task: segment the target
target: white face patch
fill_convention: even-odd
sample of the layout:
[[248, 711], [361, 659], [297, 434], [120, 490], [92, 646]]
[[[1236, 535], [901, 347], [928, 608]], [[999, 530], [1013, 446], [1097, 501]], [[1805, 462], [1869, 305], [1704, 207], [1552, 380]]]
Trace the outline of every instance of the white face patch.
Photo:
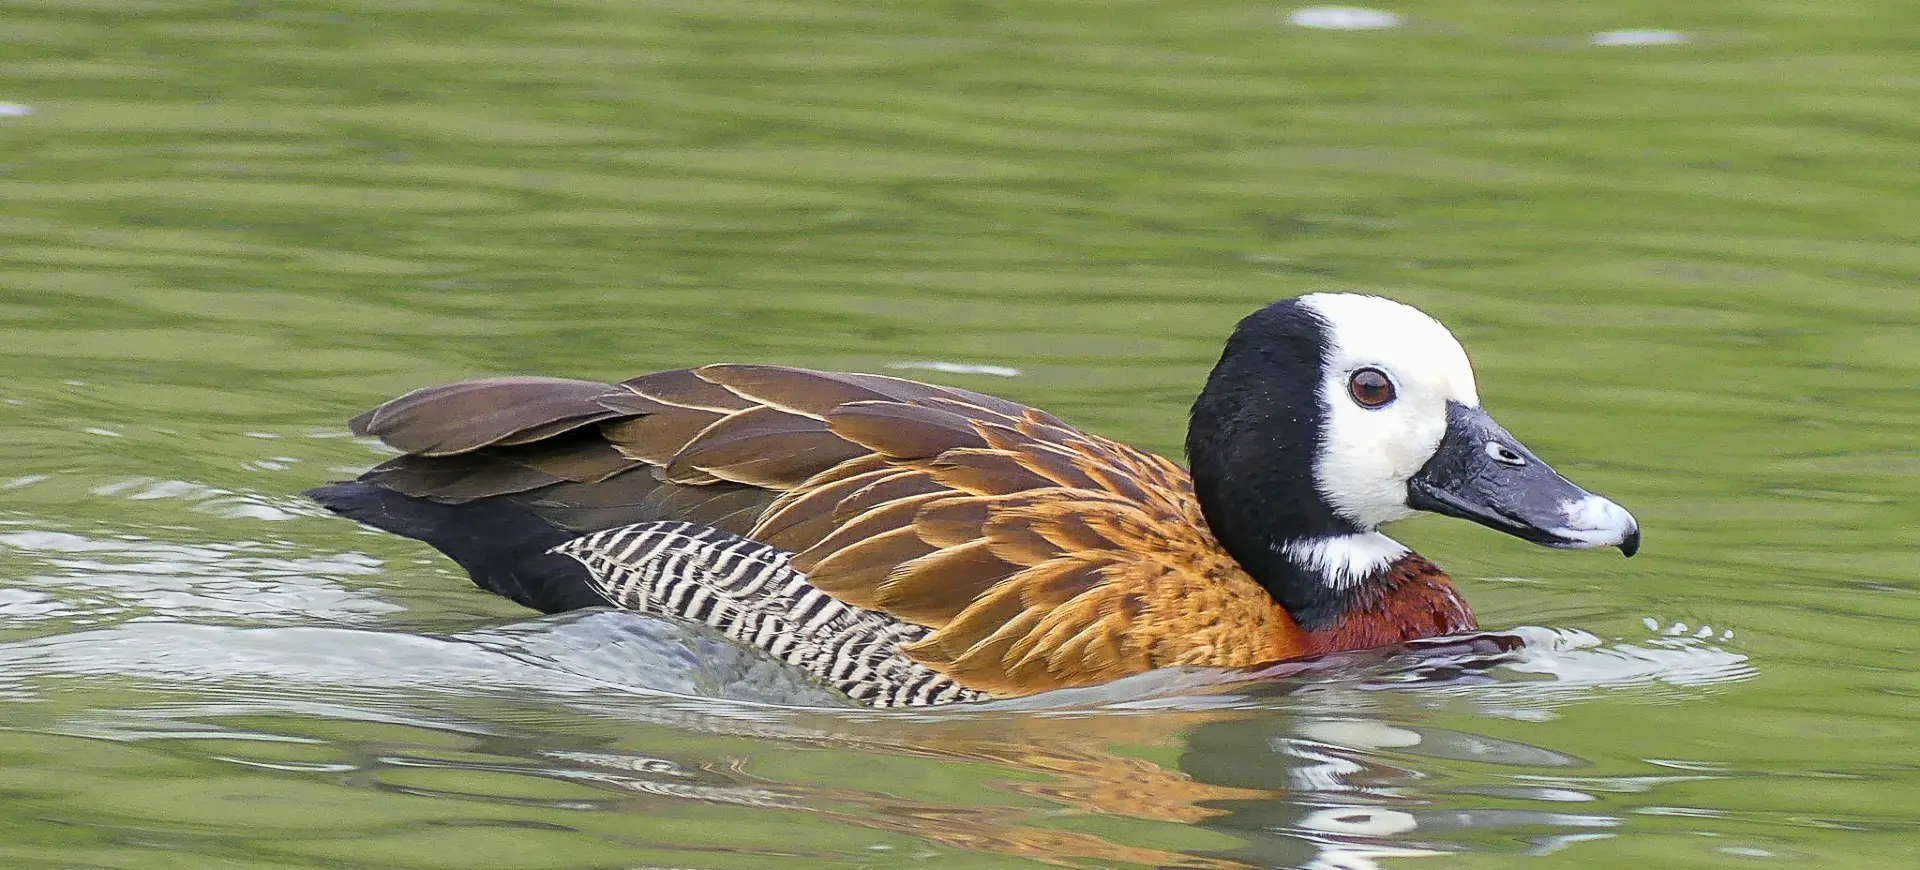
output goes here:
[[1369, 532], [1355, 535], [1343, 535], [1295, 540], [1282, 545], [1283, 552], [1294, 563], [1314, 573], [1333, 588], [1351, 588], [1369, 579], [1409, 552], [1406, 547], [1382, 534]]
[[[1317, 492], [1342, 516], [1365, 530], [1416, 514], [1407, 503], [1407, 483], [1432, 457], [1446, 431], [1449, 401], [1472, 407], [1479, 405], [1473, 372], [1463, 348], [1442, 324], [1411, 306], [1374, 296], [1324, 293], [1304, 296], [1299, 301], [1324, 322], [1328, 344], [1318, 391], [1326, 416], [1314, 469]], [[1363, 407], [1348, 391], [1353, 372], [1372, 367], [1385, 374], [1393, 385], [1395, 399], [1378, 408]]]

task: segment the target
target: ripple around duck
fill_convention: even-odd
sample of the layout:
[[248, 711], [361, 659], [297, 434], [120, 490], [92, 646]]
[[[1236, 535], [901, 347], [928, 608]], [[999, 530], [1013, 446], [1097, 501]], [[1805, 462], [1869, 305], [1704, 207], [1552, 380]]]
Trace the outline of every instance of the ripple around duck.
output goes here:
[[[431, 685], [447, 691], [513, 683], [499, 668], [528, 673], [522, 688], [550, 688], [584, 678], [590, 686], [787, 704], [801, 698], [842, 707], [837, 697], [809, 689], [806, 678], [757, 653], [682, 623], [625, 613], [588, 612], [430, 640], [423, 635], [341, 628], [247, 628], [189, 624], [193, 620], [368, 622], [401, 608], [338, 583], [340, 579], [380, 573], [380, 562], [354, 552], [326, 557], [287, 557], [283, 546], [247, 542], [197, 545], [41, 531], [0, 533], [0, 547], [37, 558], [43, 572], [26, 578], [36, 586], [0, 602], [0, 618], [21, 625], [58, 618], [83, 623], [106, 616], [168, 620], [120, 626], [122, 634], [78, 633], [47, 639], [49, 659], [139, 677], [203, 682], [284, 673], [323, 683], [388, 688]], [[1622, 690], [1644, 699], [1684, 700], [1709, 687], [1754, 677], [1746, 656], [1714, 645], [1710, 628], [1692, 637], [1664, 633], [1639, 643], [1606, 643], [1583, 630], [1527, 628], [1469, 639], [1426, 644], [1397, 659], [1382, 651], [1342, 654], [1254, 671], [1191, 669], [1160, 671], [1107, 684], [985, 705], [1021, 710], [1218, 708], [1249, 703], [1232, 690], [1247, 687], [1255, 698], [1327, 680], [1375, 690], [1395, 689], [1469, 698], [1489, 714], [1536, 719], [1559, 706]], [[274, 658], [282, 649], [354, 652], [349, 658], [323, 657], [315, 664]], [[417, 670], [395, 668], [393, 662], [436, 663], [444, 652], [450, 669], [423, 680]], [[161, 652], [168, 648], [223, 650], [205, 659]], [[514, 659], [462, 665], [480, 649]], [[435, 652], [379, 648], [387, 643], [426, 644]], [[84, 656], [56, 655], [73, 643], [91, 650]], [[162, 663], [182, 670], [142, 671]]]
[[[1464, 789], [1451, 801], [1494, 800], [1493, 807], [1439, 811], [1403, 801], [1400, 790], [1444, 766], [1538, 772], [1583, 768], [1588, 763], [1542, 747], [1403, 720], [1366, 699], [1384, 689], [1465, 696], [1489, 711], [1539, 710], [1539, 697], [1502, 694], [1508, 670], [1537, 680], [1538, 662], [1586, 661], [1562, 698], [1666, 678], [1697, 686], [1703, 649], [1664, 669], [1577, 633], [1539, 631], [1520, 649], [1423, 657], [1428, 678], [1408, 683], [1409, 669], [1385, 660], [1247, 684], [1244, 674], [1196, 671], [1149, 674], [1109, 686], [1014, 702], [899, 714], [839, 708], [831, 695], [695, 627], [628, 614], [590, 612], [444, 636], [330, 626], [238, 627], [147, 620], [0, 645], [8, 698], [56, 701], [79, 681], [141, 696], [189, 685], [208, 701], [145, 703], [56, 714], [29, 729], [121, 743], [163, 743], [261, 776], [325, 772], [408, 793], [571, 811], [621, 812], [617, 795], [758, 813], [800, 810], [868, 831], [910, 833], [939, 847], [1115, 860], [1175, 860], [1177, 854], [1086, 835], [1047, 834], [1029, 810], [961, 810], [950, 771], [925, 795], [913, 784], [933, 769], [971, 771], [957, 780], [1120, 821], [1182, 821], [1245, 836], [1247, 824], [1284, 835], [1255, 837], [1256, 848], [1344, 861], [1455, 851], [1454, 839], [1500, 830], [1562, 831], [1532, 842], [1571, 844], [1587, 830], [1618, 828], [1615, 816], [1560, 810], [1584, 780], [1540, 777]], [[669, 736], [686, 731], [849, 758], [907, 779], [871, 778], [833, 766], [770, 764], [763, 748], [748, 771], [721, 772], [702, 744]], [[620, 723], [619, 733], [649, 734], [636, 745], [681, 746], [636, 752], [595, 742], [593, 722]], [[1113, 752], [1128, 745], [1184, 748], [1174, 757], [1152, 748], [1143, 759]], [[1441, 666], [1453, 675], [1481, 670], [1492, 682], [1432, 679]], [[1180, 866], [1240, 866], [1189, 854]], [[71, 550], [111, 549], [71, 540], [44, 542]], [[1643, 781], [1642, 790], [1689, 779], [1682, 776]], [[292, 820], [262, 815], [262, 822], [285, 829]]]
[[[342, 579], [378, 573], [380, 563], [361, 554], [301, 555], [285, 543], [239, 541], [203, 544], [165, 542], [137, 535], [102, 537], [47, 530], [0, 532], [0, 552], [33, 565], [19, 579], [37, 600], [31, 607], [0, 605], [0, 626], [17, 627], [53, 620], [65, 627], [140, 618], [262, 622], [311, 621], [368, 622], [401, 608], [343, 584]], [[199, 490], [191, 485], [143, 489], [158, 498]], [[218, 511], [224, 517], [279, 518], [244, 509]]]

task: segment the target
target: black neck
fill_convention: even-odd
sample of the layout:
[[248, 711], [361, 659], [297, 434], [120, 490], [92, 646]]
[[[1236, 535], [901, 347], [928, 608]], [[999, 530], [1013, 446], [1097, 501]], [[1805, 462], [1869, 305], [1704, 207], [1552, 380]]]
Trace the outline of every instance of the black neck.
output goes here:
[[1332, 511], [1314, 486], [1314, 470], [1325, 413], [1317, 392], [1325, 340], [1319, 320], [1290, 300], [1269, 306], [1241, 321], [1193, 407], [1186, 446], [1196, 495], [1210, 529], [1223, 548], [1308, 631], [1336, 622], [1349, 596], [1319, 572], [1288, 556], [1287, 544], [1366, 531]]

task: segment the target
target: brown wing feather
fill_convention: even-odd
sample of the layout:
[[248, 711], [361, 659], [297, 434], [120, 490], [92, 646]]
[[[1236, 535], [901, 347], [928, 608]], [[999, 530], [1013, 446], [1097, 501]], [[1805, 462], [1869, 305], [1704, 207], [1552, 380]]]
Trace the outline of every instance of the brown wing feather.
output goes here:
[[896, 461], [929, 460], [955, 448], [988, 447], [970, 418], [950, 410], [886, 402], [859, 402], [837, 407], [826, 418], [828, 427], [840, 436]]
[[368, 479], [391, 490], [448, 503], [461, 503], [489, 497], [517, 493], [565, 482], [595, 483], [639, 466], [599, 439], [570, 434], [538, 444], [486, 447], [464, 454], [439, 457], [404, 455], [389, 460], [366, 473]]
[[879, 456], [870, 454], [850, 460], [821, 473], [782, 495], [773, 502], [746, 536], [790, 552], [798, 552], [808, 549], [831, 533], [843, 519], [837, 514], [853, 493], [864, 490], [871, 484], [901, 473], [898, 467]]
[[729, 414], [702, 430], [682, 446], [664, 466], [669, 480], [704, 474], [726, 480], [781, 491], [795, 487], [820, 472], [870, 452], [828, 430], [824, 421], [762, 405]]
[[817, 588], [843, 601], [933, 629], [905, 652], [971, 688], [1007, 696], [1100, 681], [1161, 666], [1253, 664], [1298, 653], [1306, 642], [1281, 609], [1220, 549], [1207, 531], [1185, 470], [1165, 459], [1073, 429], [1053, 416], [993, 397], [895, 378], [760, 366], [720, 365], [647, 374], [615, 386], [557, 379], [499, 378], [416, 391], [355, 420], [355, 427], [409, 453], [380, 467], [368, 479], [403, 492], [446, 501], [497, 496], [514, 499], [564, 528], [585, 530], [650, 519], [686, 519], [716, 525], [797, 554], [791, 563]]
[[407, 495], [452, 504], [471, 502], [478, 499], [524, 492], [564, 482], [562, 478], [512, 462], [485, 455], [471, 454], [451, 457], [425, 457], [406, 455], [393, 458], [366, 472], [362, 479], [387, 489]]
[[806, 575], [809, 583], [848, 603], [867, 609], [879, 610], [880, 588], [901, 565], [935, 552], [936, 548], [919, 538], [911, 526], [881, 532], [833, 551], [824, 551], [816, 547], [797, 555], [791, 564]]
[[983, 539], [944, 548], [897, 567], [877, 589], [876, 608], [920, 625], [943, 626], [1017, 569], [996, 557]]
[[981, 495], [1008, 495], [1056, 485], [1055, 481], [1033, 472], [1006, 451], [993, 449], [957, 448], [945, 452], [926, 465], [938, 482], [954, 489]]
[[949, 492], [946, 496], [919, 507], [912, 521], [917, 534], [925, 541], [939, 547], [957, 547], [981, 539], [981, 532], [990, 516], [995, 500], [990, 497], [953, 495]]
[[507, 441], [533, 430], [547, 437], [619, 415], [595, 402], [596, 398], [614, 389], [607, 384], [556, 378], [517, 376], [485, 379], [417, 389], [350, 420], [349, 426], [358, 435], [371, 435], [406, 453], [424, 456], [451, 456]]
[[704, 523], [738, 534], [746, 533], [774, 496], [765, 490], [733, 484], [683, 485], [661, 481], [644, 469], [592, 484], [564, 483], [515, 497], [520, 502], [555, 526], [582, 533], [665, 519], [679, 519]]
[[748, 409], [757, 404], [725, 388], [699, 377], [693, 369], [679, 369], [651, 373], [623, 381], [621, 386], [637, 394], [661, 403], [685, 408], [724, 413]]
[[937, 546], [912, 525], [920, 507], [930, 501], [943, 497], [944, 493], [924, 493], [901, 498], [874, 506], [839, 524], [822, 540], [797, 555], [794, 563], [797, 569], [807, 572], [822, 559], [877, 536], [897, 530], [910, 528], [921, 542], [930, 546]]
[[696, 369], [698, 376], [758, 403], [799, 414], [821, 418], [841, 405], [866, 401], [889, 401], [902, 403], [947, 396], [944, 388], [907, 380], [871, 375], [817, 371], [764, 365], [716, 364]]
[[688, 442], [730, 413], [668, 406], [661, 411], [607, 423], [600, 426], [600, 435], [621, 452], [637, 460], [656, 466], [666, 466]]
[[543, 444], [531, 444], [517, 447], [488, 449], [486, 454], [542, 472], [564, 480], [582, 483], [594, 483], [645, 465], [623, 454], [600, 437], [569, 437], [552, 439]]

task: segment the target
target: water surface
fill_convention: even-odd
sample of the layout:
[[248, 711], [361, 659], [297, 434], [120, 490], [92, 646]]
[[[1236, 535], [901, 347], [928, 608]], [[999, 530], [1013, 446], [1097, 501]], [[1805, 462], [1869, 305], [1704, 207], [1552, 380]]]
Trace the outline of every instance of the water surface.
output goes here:
[[[1402, 26], [1356, 33], [1299, 28], [1274, 4], [725, 2], [104, 3], [0, 3], [0, 730], [0, 864], [37, 867], [752, 868], [875, 867], [1399, 867], [1890, 866], [1915, 844], [1920, 457], [1920, 246], [1911, 4], [1434, 3], [1401, 10]], [[1647, 533], [1640, 558], [1547, 551], [1451, 520], [1416, 519], [1394, 533], [1453, 571], [1487, 627], [1524, 627], [1524, 651], [1421, 670], [1380, 662], [1230, 685], [1178, 673], [1022, 705], [910, 713], [853, 711], [700, 633], [613, 614], [540, 618], [480, 593], [426, 548], [324, 516], [296, 493], [380, 460], [341, 421], [422, 383], [513, 371], [605, 378], [722, 359], [900, 373], [1035, 403], [1093, 430], [1177, 456], [1185, 409], [1235, 319], [1268, 300], [1323, 288], [1383, 293], [1420, 305], [1452, 326], [1474, 356], [1486, 404], [1542, 456], [1635, 511]], [[1630, 45], [1595, 33], [1671, 29], [1678, 44]]]

